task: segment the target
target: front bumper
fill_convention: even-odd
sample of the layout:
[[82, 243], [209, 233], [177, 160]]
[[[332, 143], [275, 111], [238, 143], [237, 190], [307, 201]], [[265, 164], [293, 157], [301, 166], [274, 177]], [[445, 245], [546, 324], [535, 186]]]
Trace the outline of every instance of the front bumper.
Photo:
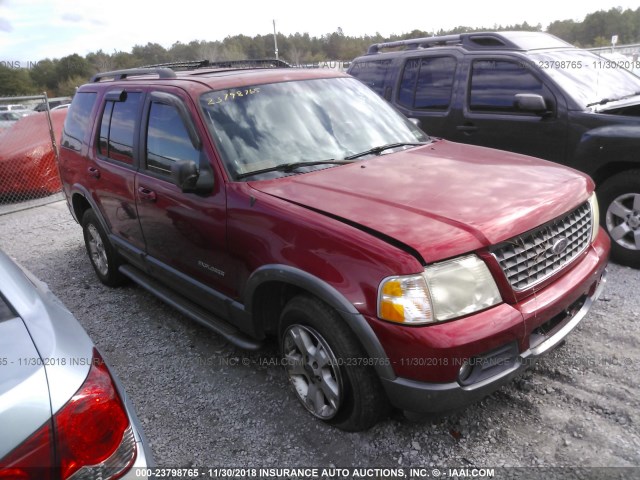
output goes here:
[[[529, 367], [539, 358], [560, 344], [583, 319], [601, 293], [606, 282], [606, 249], [592, 249], [583, 265], [558, 280], [557, 284], [546, 292], [541, 292], [534, 300], [518, 305], [524, 318], [535, 313], [534, 305], [554, 314], [545, 323], [526, 333], [526, 341], [503, 335], [504, 341], [490, 350], [464, 360], [472, 366], [471, 373], [465, 380], [460, 378], [452, 382], [435, 383], [400, 377], [394, 379], [380, 378], [392, 404], [396, 407], [407, 411], [420, 413], [448, 411], [459, 408], [484, 398], [520, 374]], [[559, 313], [553, 307], [558, 304], [564, 305]], [[568, 291], [571, 291], [572, 299], [567, 303]], [[455, 368], [460, 368], [464, 362], [462, 360]], [[574, 290], [568, 287], [573, 284]]]

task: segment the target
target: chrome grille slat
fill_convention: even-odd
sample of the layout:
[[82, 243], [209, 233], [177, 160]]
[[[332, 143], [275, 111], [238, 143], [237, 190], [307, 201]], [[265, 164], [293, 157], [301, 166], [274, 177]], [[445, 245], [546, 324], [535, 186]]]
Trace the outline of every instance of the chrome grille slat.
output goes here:
[[[547, 224], [510, 240], [496, 247], [492, 252], [499, 263], [507, 279], [514, 290], [519, 291], [529, 288], [556, 273], [580, 254], [588, 247], [591, 236], [592, 220], [591, 210], [588, 201], [568, 214]], [[567, 245], [563, 251], [557, 254], [552, 251], [552, 244], [566, 237]]]

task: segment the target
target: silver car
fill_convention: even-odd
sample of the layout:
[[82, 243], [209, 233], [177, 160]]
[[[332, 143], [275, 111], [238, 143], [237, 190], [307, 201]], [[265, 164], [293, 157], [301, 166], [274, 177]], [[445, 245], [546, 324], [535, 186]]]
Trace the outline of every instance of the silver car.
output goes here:
[[22, 117], [15, 112], [7, 111], [3, 111], [5, 112], [0, 111], [0, 129], [9, 128], [15, 124]]
[[16, 114], [20, 117], [31, 115], [37, 112], [22, 104], [13, 104], [9, 105], [0, 105], [0, 112], [12, 112]]
[[20, 268], [0, 250], [0, 478], [46, 479], [145, 478], [146, 468], [153, 464], [150, 451], [133, 408], [120, 384], [110, 371], [93, 343], [79, 323], [46, 286], [27, 271]]

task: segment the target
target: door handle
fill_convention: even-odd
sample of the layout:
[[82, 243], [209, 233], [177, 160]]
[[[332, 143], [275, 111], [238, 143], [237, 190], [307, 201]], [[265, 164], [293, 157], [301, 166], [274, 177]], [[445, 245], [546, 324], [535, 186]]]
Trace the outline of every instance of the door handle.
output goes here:
[[94, 167], [88, 167], [87, 169], [88, 175], [97, 179], [100, 178], [100, 170]]
[[476, 132], [478, 129], [478, 127], [474, 125], [460, 125], [455, 128], [459, 131], [468, 134]]
[[154, 191], [142, 186], [141, 185], [138, 189], [138, 191], [139, 197], [143, 200], [154, 202], [157, 200], [157, 196], [155, 192], [156, 191]]

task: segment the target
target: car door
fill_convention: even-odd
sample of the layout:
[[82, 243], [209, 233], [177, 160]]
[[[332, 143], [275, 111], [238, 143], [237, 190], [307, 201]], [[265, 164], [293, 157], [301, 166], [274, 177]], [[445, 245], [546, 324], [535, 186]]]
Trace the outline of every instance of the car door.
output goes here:
[[139, 129], [139, 118], [145, 95], [143, 90], [138, 88], [124, 89], [120, 88], [107, 92], [102, 100], [100, 118], [86, 166], [87, 187], [107, 224], [111, 233], [115, 236], [118, 246], [131, 250], [142, 252], [145, 247], [135, 205], [134, 179], [138, 161], [137, 140]]
[[407, 57], [401, 67], [394, 102], [400, 111], [408, 117], [417, 119], [421, 128], [429, 135], [448, 138], [452, 128], [451, 109], [459, 81], [457, 77], [459, 57], [455, 52], [442, 52], [426, 56]]
[[[150, 92], [145, 103], [141, 135], [141, 163], [135, 184], [138, 213], [145, 241], [148, 267], [154, 276], [192, 300], [215, 312], [221, 312], [225, 308], [223, 295], [232, 295], [230, 287], [233, 283], [233, 270], [229, 265], [226, 241], [226, 209], [225, 186], [212, 161], [213, 153], [204, 133], [203, 125], [197, 121], [197, 115], [189, 97], [179, 88], [167, 87]], [[193, 162], [197, 165], [201, 175], [206, 171], [213, 176], [213, 185], [209, 192], [184, 193], [172, 176], [172, 165], [180, 161]]]
[[[449, 138], [455, 141], [500, 149], [534, 156], [558, 162], [564, 161], [565, 157], [567, 138], [566, 108], [562, 103], [563, 99], [555, 96], [552, 90], [544, 81], [532, 65], [520, 59], [506, 56], [472, 56], [466, 60], [465, 69], [467, 74], [466, 95], [462, 97], [460, 106], [455, 113], [455, 125], [452, 129]], [[530, 94], [542, 96], [546, 104], [546, 112], [523, 111], [515, 102], [517, 94]]]

